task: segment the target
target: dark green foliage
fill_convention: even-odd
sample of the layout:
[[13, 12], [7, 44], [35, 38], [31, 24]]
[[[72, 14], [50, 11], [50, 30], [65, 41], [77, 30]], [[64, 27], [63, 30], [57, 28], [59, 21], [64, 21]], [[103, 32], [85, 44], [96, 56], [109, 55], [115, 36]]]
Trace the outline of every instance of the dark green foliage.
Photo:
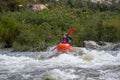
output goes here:
[[14, 11], [18, 10], [19, 5], [25, 1], [23, 0], [0, 0], [0, 13], [2, 11], [6, 11], [11, 10], [9, 11]]
[[[78, 46], [82, 46], [84, 40], [104, 41], [119, 42], [120, 42], [120, 8], [116, 3], [113, 8], [108, 8], [113, 6], [111, 6], [107, 4], [97, 4], [80, 0], [64, 0], [66, 1], [61, 0], [59, 5], [57, 2], [56, 5], [57, 6], [48, 6], [51, 8], [42, 10], [32, 12], [32, 11], [27, 10], [12, 12], [8, 11], [6, 12], [2, 12], [0, 18], [0, 47], [13, 47], [15, 51], [16, 50], [25, 51], [29, 50], [34, 51], [42, 50], [46, 50], [48, 46], [54, 45], [60, 42], [61, 36], [61, 34], [68, 31], [69, 27], [73, 25], [75, 30], [74, 31], [70, 36], [74, 39], [73, 40], [72, 45]], [[52, 2], [52, 0], [46, 0], [44, 1], [51, 2]], [[40, 0], [38, 1], [42, 1], [44, 0]], [[45, 3], [47, 2], [42, 2]]]
[[[12, 44], [15, 39], [17, 35], [17, 28], [16, 24], [14, 20], [6, 16], [2, 16], [1, 18], [0, 25], [0, 41], [5, 44], [4, 47], [12, 47]], [[15, 33], [16, 33], [16, 34], [15, 35]]]

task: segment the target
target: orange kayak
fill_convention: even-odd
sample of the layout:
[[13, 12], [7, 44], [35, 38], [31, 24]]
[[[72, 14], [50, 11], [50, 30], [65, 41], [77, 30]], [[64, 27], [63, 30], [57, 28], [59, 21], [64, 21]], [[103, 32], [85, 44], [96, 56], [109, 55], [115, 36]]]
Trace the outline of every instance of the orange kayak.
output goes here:
[[72, 46], [69, 44], [59, 43], [56, 47], [57, 51], [67, 51], [71, 50]]

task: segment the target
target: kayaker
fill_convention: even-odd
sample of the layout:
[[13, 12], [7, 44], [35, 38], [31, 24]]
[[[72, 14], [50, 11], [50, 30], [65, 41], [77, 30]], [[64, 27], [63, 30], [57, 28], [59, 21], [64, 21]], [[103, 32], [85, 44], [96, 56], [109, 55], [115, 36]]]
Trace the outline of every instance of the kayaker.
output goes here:
[[62, 38], [63, 37], [61, 41], [61, 43], [69, 43], [70, 44], [72, 39], [73, 38], [69, 37], [67, 33], [63, 33], [65, 34], [62, 34]]

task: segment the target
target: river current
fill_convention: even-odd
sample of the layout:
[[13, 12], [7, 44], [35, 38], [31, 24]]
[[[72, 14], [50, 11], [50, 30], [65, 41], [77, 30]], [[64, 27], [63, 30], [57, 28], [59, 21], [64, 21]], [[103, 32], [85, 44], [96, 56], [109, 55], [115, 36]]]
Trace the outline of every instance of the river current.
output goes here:
[[[51, 51], [41, 52], [13, 52], [6, 50], [0, 50], [0, 80], [120, 80], [120, 51], [102, 51], [92, 50], [88, 50], [84, 48], [81, 48], [82, 52], [83, 52], [82, 55], [74, 55], [70, 53], [59, 53], [59, 55], [57, 55], [50, 57], [48, 57], [52, 55], [56, 53]], [[72, 52], [75, 54], [77, 54], [77, 50], [76, 52]]]

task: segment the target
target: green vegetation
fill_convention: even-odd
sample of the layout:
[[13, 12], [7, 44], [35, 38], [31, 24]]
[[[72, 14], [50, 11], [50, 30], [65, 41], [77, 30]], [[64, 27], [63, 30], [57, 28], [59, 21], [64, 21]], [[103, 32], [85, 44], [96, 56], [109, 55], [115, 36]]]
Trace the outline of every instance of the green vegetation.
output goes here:
[[[46, 50], [47, 47], [57, 44], [60, 40], [61, 38], [61, 34], [69, 29], [69, 27], [73, 25], [75, 30], [74, 31], [70, 36], [72, 36], [73, 40], [72, 44], [76, 46], [82, 46], [84, 40], [104, 41], [116, 42], [120, 42], [120, 3], [114, 4], [113, 5], [107, 4], [93, 3], [88, 1], [70, 0], [64, 0], [59, 1], [51, 0], [37, 0], [40, 2], [49, 4], [48, 9], [45, 9], [37, 11], [31, 11], [28, 9], [23, 7], [22, 11], [16, 6], [19, 4], [24, 4], [25, 6], [25, 0], [14, 0], [10, 2], [8, 1], [9, 5], [7, 4], [5, 5], [4, 3], [6, 0], [1, 3], [0, 2], [0, 47], [3, 48], [9, 48], [11, 47], [15, 49], [13, 50], [20, 51], [25, 51], [29, 50], [34, 51], [42, 50]], [[15, 6], [11, 7], [10, 6], [10, 5], [14, 5]], [[4, 9], [1, 5], [5, 6]]]

